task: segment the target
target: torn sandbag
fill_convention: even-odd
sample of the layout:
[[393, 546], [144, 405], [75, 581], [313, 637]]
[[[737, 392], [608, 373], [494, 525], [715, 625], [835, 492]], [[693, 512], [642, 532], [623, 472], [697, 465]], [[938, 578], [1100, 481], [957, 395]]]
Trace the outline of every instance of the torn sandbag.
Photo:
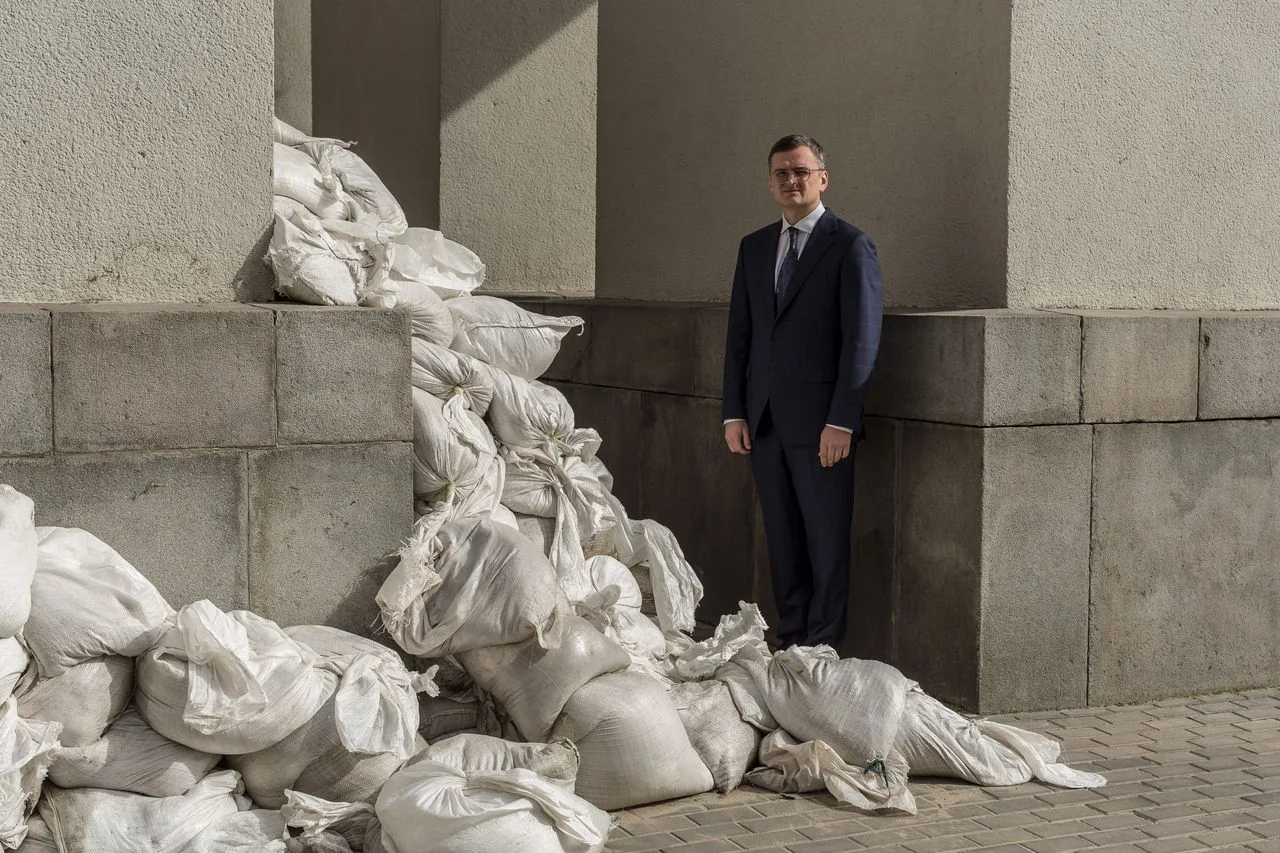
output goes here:
[[369, 290], [378, 288], [389, 275], [391, 256], [386, 241], [373, 227], [332, 219], [322, 220], [306, 212], [298, 212], [288, 217], [275, 213], [273, 231], [265, 259], [275, 272], [276, 292], [293, 301], [321, 305], [358, 305]]
[[756, 604], [739, 601], [739, 613], [722, 615], [713, 634], [706, 640], [691, 644], [678, 655], [673, 664], [674, 675], [685, 680], [699, 680], [709, 678], [723, 665], [728, 662], [743, 648], [749, 645], [754, 647], [763, 654], [769, 653], [764, 634], [767, 625]]

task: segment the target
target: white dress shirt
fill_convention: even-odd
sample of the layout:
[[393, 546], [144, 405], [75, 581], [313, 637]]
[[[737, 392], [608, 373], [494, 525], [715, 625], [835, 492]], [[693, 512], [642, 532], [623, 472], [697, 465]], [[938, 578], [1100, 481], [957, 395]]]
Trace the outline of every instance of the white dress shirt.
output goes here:
[[[790, 247], [791, 235], [787, 229], [794, 227], [797, 231], [796, 237], [797, 243], [797, 255], [801, 255], [817, 223], [826, 211], [825, 205], [820, 201], [816, 208], [809, 214], [793, 225], [783, 218], [778, 244], [775, 263], [775, 284], [784, 259]], [[848, 433], [852, 433], [852, 429], [829, 424], [827, 425]], [[745, 419], [725, 419], [725, 424]]]

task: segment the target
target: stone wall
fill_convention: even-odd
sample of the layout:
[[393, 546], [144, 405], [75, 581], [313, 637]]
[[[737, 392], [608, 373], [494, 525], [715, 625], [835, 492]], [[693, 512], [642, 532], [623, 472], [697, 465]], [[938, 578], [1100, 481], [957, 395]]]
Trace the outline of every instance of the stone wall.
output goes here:
[[[982, 712], [1106, 704], [1280, 683], [1280, 654], [1274, 642], [1280, 599], [1274, 579], [1280, 548], [1280, 313], [1052, 312], [1007, 310], [889, 312], [869, 407], [868, 439], [858, 446], [854, 582], [846, 653], [893, 662], [939, 697]], [[525, 303], [542, 311], [585, 316], [589, 331], [569, 340], [551, 375], [570, 398], [581, 422], [605, 436], [601, 456], [615, 474], [618, 494], [637, 517], [653, 517], [673, 528], [708, 587], [700, 619], [712, 622], [742, 599], [768, 603], [768, 570], [748, 463], [723, 449], [719, 394], [726, 309], [722, 306], [568, 300]]]
[[413, 524], [408, 324], [406, 315], [388, 311], [283, 305], [74, 305], [47, 307], [12, 304], [0, 306], [0, 479], [34, 498], [39, 525], [80, 527], [103, 539], [146, 575], [176, 607], [206, 597], [223, 609], [247, 608], [283, 624], [324, 623], [368, 634], [376, 616], [373, 595], [392, 565], [387, 559]]

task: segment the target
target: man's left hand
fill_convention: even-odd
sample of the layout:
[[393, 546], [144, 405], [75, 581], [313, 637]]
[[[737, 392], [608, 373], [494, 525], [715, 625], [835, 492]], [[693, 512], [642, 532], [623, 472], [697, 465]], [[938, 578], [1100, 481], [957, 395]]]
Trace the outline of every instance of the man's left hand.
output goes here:
[[820, 463], [825, 468], [829, 468], [848, 457], [850, 452], [852, 435], [848, 432], [831, 426], [826, 426], [821, 434], [819, 448]]

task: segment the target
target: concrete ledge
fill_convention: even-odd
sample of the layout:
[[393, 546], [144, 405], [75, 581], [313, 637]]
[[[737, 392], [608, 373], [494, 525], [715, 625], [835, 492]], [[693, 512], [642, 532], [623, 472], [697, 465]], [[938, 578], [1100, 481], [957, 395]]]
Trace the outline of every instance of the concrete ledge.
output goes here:
[[409, 317], [405, 313], [391, 310], [270, 304], [276, 315], [276, 405], [279, 443], [286, 444], [398, 441], [412, 441]]
[[1102, 423], [1145, 421], [1187, 421], [1195, 419], [1197, 410], [1200, 320], [1196, 315], [1187, 313], [1120, 311], [1072, 312], [1082, 317], [1083, 326], [1082, 379], [1082, 416], [1087, 423]]
[[1201, 357], [1199, 418], [1206, 419], [1280, 417], [1280, 311], [1205, 316], [1201, 323]]
[[263, 446], [275, 441], [275, 419], [273, 386], [275, 344], [272, 312], [234, 303], [213, 306], [96, 304], [52, 306], [54, 433], [56, 450], [77, 452], [107, 450]]
[[59, 455], [36, 459], [0, 459], [0, 482], [8, 483], [34, 499], [38, 525], [76, 527], [89, 531], [112, 547], [144, 573], [175, 608], [206, 597], [225, 610], [248, 606], [246, 530], [247, 514], [245, 459], [242, 451], [135, 452]]
[[50, 349], [51, 333], [49, 312], [30, 306], [0, 303], [0, 456], [36, 455], [49, 452], [52, 447], [52, 377]]

